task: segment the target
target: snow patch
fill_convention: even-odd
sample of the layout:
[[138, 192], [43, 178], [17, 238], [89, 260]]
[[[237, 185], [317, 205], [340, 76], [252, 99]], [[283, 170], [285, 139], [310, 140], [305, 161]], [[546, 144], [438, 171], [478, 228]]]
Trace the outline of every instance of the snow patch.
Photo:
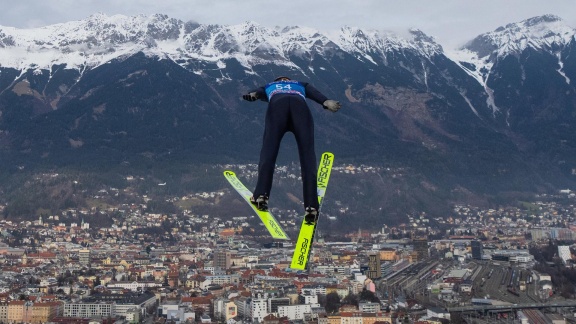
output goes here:
[[564, 63], [562, 62], [561, 53], [559, 52], [555, 54], [558, 59], [559, 69], [557, 69], [558, 73], [562, 76], [563, 76], [567, 84], [570, 84], [570, 80], [563, 70], [564, 66]]
[[481, 117], [480, 116], [475, 108], [472, 104], [468, 97], [467, 97], [465, 92], [461, 90], [460, 89], [460, 94], [464, 99], [467, 103], [473, 112], [477, 117]]
[[494, 91], [488, 87], [487, 82], [494, 63], [486, 58], [479, 58], [476, 53], [466, 49], [462, 50], [454, 50], [445, 52], [446, 56], [457, 64], [468, 74], [478, 81], [479, 83], [484, 89], [487, 96], [487, 104], [492, 110], [492, 115], [494, 115], [501, 110], [496, 106], [494, 98]]

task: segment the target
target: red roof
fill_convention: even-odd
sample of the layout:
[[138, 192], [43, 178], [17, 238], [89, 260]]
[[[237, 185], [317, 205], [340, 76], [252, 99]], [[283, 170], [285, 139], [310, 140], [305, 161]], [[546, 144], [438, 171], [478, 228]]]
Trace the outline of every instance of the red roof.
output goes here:
[[23, 305], [27, 302], [26, 301], [20, 300], [13, 300], [15, 301], [11, 301], [7, 304], [12, 305]]

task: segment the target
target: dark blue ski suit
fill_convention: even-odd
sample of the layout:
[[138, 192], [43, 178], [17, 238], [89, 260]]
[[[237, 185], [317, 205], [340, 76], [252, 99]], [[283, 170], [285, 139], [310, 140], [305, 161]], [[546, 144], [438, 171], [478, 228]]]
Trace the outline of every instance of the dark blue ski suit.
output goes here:
[[253, 194], [255, 198], [261, 195], [269, 196], [271, 190], [276, 161], [281, 141], [286, 132], [293, 132], [298, 148], [303, 186], [304, 207], [312, 207], [317, 210], [319, 206], [317, 195], [316, 171], [317, 173], [314, 138], [314, 121], [305, 98], [309, 98], [322, 105], [328, 98], [308, 83], [291, 80], [284, 80], [270, 83], [253, 91], [258, 99], [269, 102], [265, 122], [265, 128], [259, 163], [257, 184]]

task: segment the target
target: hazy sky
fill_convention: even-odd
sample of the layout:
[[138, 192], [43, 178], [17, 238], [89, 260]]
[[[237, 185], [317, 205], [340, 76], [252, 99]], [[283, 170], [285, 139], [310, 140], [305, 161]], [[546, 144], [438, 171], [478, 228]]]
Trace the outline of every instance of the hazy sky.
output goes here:
[[576, 0], [291, 0], [287, 1], [273, 0], [71, 0], [0, 0], [0, 25], [24, 28], [36, 27], [73, 20], [83, 19], [94, 13], [101, 12], [109, 15], [120, 14], [129, 15], [161, 13], [185, 21], [195, 21], [202, 24], [219, 24], [228, 25], [237, 24], [247, 21], [253, 21], [267, 27], [296, 25], [310, 27], [323, 31], [335, 30], [345, 26], [394, 31], [402, 31], [411, 28], [417, 28], [434, 37], [446, 48], [454, 48], [482, 33], [491, 31], [502, 25], [545, 14], [554, 14], [563, 18], [567, 25], [576, 28]]

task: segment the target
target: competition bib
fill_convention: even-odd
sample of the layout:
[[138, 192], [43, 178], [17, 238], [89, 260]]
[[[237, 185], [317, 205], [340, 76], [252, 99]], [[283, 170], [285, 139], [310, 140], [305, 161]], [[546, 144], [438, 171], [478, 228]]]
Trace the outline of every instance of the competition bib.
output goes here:
[[301, 83], [297, 81], [288, 80], [286, 81], [282, 81], [274, 82], [270, 83], [265, 86], [265, 91], [269, 102], [273, 95], [280, 93], [287, 94], [294, 94], [299, 95], [305, 98], [306, 94], [305, 93], [305, 87]]

